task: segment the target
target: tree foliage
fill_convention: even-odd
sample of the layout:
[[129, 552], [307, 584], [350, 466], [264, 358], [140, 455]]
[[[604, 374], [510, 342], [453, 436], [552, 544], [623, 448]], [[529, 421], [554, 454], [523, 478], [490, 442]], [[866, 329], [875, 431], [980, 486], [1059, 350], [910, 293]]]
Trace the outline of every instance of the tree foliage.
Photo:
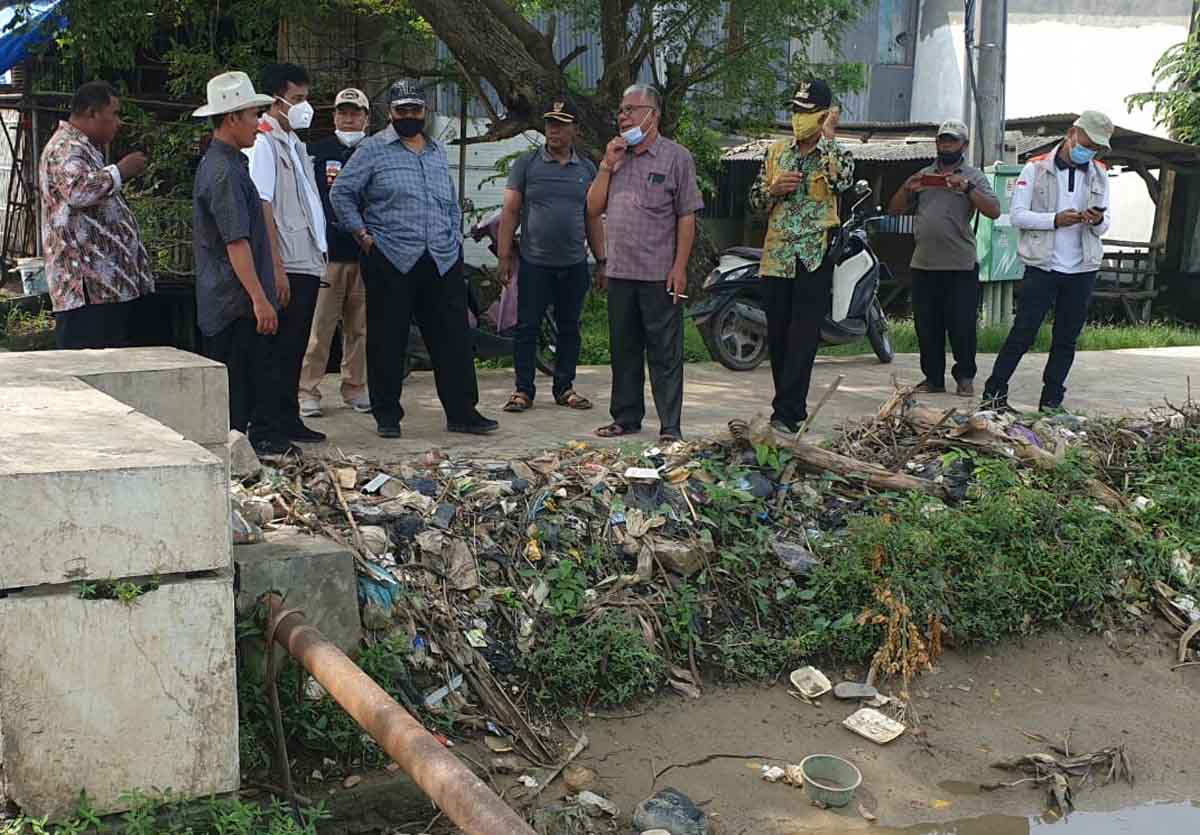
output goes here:
[[1156, 124], [1169, 130], [1174, 138], [1183, 142], [1200, 143], [1200, 33], [1193, 32], [1186, 41], [1174, 45], [1164, 52], [1154, 67], [1154, 90], [1128, 96], [1126, 102], [1130, 110], [1152, 107]]

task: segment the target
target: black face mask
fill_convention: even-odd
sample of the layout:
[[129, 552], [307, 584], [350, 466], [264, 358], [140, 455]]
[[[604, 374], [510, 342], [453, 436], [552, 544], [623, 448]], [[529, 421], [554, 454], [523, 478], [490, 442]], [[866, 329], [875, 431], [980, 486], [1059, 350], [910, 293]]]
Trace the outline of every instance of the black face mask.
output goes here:
[[965, 153], [961, 150], [954, 152], [937, 152], [937, 158], [940, 163], [947, 166], [956, 164], [962, 161]]
[[416, 118], [407, 117], [403, 118], [392, 118], [392, 125], [397, 134], [404, 138], [411, 138], [422, 132], [425, 122], [424, 118]]

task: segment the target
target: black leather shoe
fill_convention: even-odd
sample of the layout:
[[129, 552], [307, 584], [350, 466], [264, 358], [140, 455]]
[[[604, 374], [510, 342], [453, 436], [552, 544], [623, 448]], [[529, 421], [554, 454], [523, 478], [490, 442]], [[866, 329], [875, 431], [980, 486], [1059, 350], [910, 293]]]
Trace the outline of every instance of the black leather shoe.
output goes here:
[[259, 439], [251, 442], [252, 447], [257, 455], [262, 456], [280, 456], [292, 454], [298, 456], [301, 454], [301, 450], [293, 444], [285, 440], [271, 438], [269, 439]]
[[398, 439], [402, 437], [402, 431], [400, 425], [386, 425], [377, 427], [377, 433], [380, 438], [391, 439]]
[[309, 428], [301, 422], [298, 422], [288, 430], [288, 437], [290, 441], [309, 443], [317, 443], [325, 441], [327, 437], [325, 434]]
[[944, 384], [939, 385], [933, 383], [927, 379], [924, 379], [914, 387], [914, 392], [919, 393], [941, 394], [947, 392]]
[[480, 435], [486, 435], [494, 432], [500, 427], [497, 421], [485, 418], [481, 416], [478, 419], [469, 423], [447, 423], [447, 431], [453, 433]]

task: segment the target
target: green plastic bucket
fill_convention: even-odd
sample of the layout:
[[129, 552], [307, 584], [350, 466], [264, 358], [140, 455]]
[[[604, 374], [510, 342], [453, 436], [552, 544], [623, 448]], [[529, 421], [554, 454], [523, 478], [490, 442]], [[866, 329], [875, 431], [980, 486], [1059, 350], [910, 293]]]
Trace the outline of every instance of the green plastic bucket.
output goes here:
[[852, 764], [846, 760], [832, 755], [814, 755], [805, 758], [800, 764], [804, 780], [804, 790], [813, 801], [832, 807], [844, 807], [850, 802], [862, 781], [861, 772]]

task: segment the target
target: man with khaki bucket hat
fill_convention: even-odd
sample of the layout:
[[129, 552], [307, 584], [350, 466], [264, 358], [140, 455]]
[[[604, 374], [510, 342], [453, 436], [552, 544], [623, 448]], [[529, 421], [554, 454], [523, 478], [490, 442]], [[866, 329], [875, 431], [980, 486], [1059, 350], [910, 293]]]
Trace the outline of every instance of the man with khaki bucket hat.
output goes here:
[[1015, 321], [986, 384], [983, 398], [985, 408], [1008, 409], [1008, 383], [1051, 309], [1054, 313], [1052, 344], [1044, 372], [1039, 408], [1047, 412], [1061, 411], [1066, 390], [1065, 383], [1074, 359], [1077, 341], [1084, 325], [1103, 254], [1102, 238], [1111, 224], [1107, 170], [1096, 158], [1110, 149], [1114, 125], [1105, 114], [1086, 110], [1074, 123], [1063, 142], [1047, 154], [1029, 160], [1015, 185], [1010, 210], [1012, 225], [1021, 231], [1018, 250], [1025, 269]]

